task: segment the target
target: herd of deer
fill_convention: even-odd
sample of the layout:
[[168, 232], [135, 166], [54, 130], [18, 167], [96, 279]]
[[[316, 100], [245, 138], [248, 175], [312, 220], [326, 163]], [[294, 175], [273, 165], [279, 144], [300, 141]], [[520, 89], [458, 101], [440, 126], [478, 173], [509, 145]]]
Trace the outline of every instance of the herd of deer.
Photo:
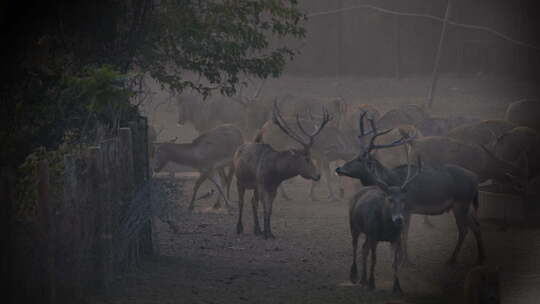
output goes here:
[[[437, 215], [452, 211], [458, 230], [458, 241], [448, 263], [454, 263], [468, 231], [472, 231], [476, 239], [478, 251], [477, 263], [481, 264], [485, 257], [483, 242], [477, 212], [479, 205], [479, 184], [489, 180], [509, 185], [516, 191], [527, 191], [527, 184], [539, 175], [540, 161], [536, 156], [540, 153], [540, 127], [536, 119], [540, 113], [540, 103], [532, 101], [518, 101], [509, 106], [505, 120], [481, 120], [469, 117], [432, 117], [421, 106], [409, 105], [390, 110], [383, 115], [372, 105], [345, 106], [342, 100], [322, 107], [322, 112], [314, 114], [308, 109], [308, 116], [295, 112], [283, 117], [277, 100], [270, 106], [256, 105], [260, 121], [250, 120], [253, 141], [246, 141], [245, 121], [240, 125], [226, 119], [214, 119], [206, 111], [204, 132], [189, 144], [156, 143], [154, 167], [157, 172], [168, 162], [177, 162], [194, 168], [201, 173], [195, 184], [189, 207], [193, 209], [198, 188], [204, 180], [211, 179], [217, 186], [227, 205], [231, 181], [235, 176], [239, 199], [237, 233], [244, 232], [242, 219], [245, 190], [253, 190], [252, 203], [255, 235], [262, 234], [266, 238], [274, 238], [271, 228], [272, 205], [283, 182], [297, 176], [317, 182], [324, 173], [330, 198], [336, 199], [330, 183], [330, 163], [338, 160], [346, 162], [335, 170], [337, 175], [359, 180], [363, 186], [353, 194], [348, 207], [353, 250], [353, 263], [350, 270], [351, 282], [357, 282], [356, 254], [359, 235], [364, 233], [365, 239], [362, 248], [362, 282], [375, 289], [374, 272], [377, 242], [391, 242], [394, 252], [394, 292], [401, 293], [398, 272], [403, 261], [408, 261], [407, 240], [411, 214]], [[198, 120], [193, 114], [199, 111], [196, 104], [180, 103], [180, 123]], [[259, 226], [258, 209], [259, 200], [263, 208], [263, 230]], [[367, 259], [370, 252], [372, 261], [369, 282], [366, 276]], [[251, 111], [256, 106], [245, 101], [243, 111]], [[310, 191], [310, 198], [315, 199], [314, 183]], [[208, 123], [217, 121], [222, 124], [209, 128]], [[222, 118], [226, 118], [226, 110], [221, 108]]]

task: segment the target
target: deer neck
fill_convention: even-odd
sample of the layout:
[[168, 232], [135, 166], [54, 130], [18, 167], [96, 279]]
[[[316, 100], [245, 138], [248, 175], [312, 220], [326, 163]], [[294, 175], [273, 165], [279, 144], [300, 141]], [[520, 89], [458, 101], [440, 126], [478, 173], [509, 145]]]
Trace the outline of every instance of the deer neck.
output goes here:
[[290, 151], [282, 151], [276, 153], [275, 157], [272, 163], [273, 170], [272, 174], [274, 183], [279, 184], [286, 180], [294, 177], [300, 174], [300, 168], [297, 161]]
[[364, 186], [368, 186], [373, 185], [377, 185], [375, 180], [377, 175], [381, 180], [390, 185], [397, 184], [395, 175], [392, 171], [381, 164], [378, 160], [374, 159], [374, 160], [368, 161], [363, 164], [363, 170], [361, 170], [359, 178]]

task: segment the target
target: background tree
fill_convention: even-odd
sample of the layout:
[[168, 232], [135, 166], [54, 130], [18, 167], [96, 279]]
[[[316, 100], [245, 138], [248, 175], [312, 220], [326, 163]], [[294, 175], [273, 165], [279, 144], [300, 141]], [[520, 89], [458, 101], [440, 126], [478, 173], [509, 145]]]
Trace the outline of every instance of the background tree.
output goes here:
[[[149, 74], [164, 86], [178, 93], [189, 87], [206, 96], [213, 91], [229, 95], [234, 93], [242, 75], [250, 75], [262, 78], [279, 75], [288, 59], [292, 59], [296, 52], [290, 48], [269, 42], [285, 37], [302, 38], [305, 32], [301, 24], [305, 16], [298, 8], [296, 0], [160, 0], [34, 1], [11, 1], [2, 1], [0, 8], [0, 26], [5, 47], [0, 49], [4, 62], [0, 85], [1, 115], [2, 165], [20, 163], [26, 155], [37, 147], [56, 148], [65, 138], [66, 133], [81, 136], [80, 129], [89, 118], [111, 125], [115, 122], [104, 112], [112, 108], [92, 106], [98, 96], [112, 102], [125, 103], [139, 94], [143, 77]], [[200, 76], [200, 81], [193, 81], [184, 76], [188, 71]], [[111, 98], [119, 94], [124, 98]], [[111, 107], [119, 110], [126, 107]], [[111, 94], [109, 99], [103, 94]]]

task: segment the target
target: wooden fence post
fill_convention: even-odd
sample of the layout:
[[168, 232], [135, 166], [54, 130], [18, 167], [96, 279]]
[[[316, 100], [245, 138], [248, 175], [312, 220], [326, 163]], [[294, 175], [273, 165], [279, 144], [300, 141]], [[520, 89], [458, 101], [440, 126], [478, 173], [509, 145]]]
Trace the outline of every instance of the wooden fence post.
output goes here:
[[111, 253], [111, 242], [107, 229], [111, 225], [108, 225], [104, 210], [106, 205], [111, 202], [107, 199], [108, 193], [104, 185], [107, 181], [105, 174], [104, 175], [102, 150], [98, 147], [91, 147], [89, 150], [89, 155], [91, 170], [90, 176], [91, 180], [91, 184], [92, 196], [91, 200], [96, 207], [96, 223], [95, 225], [97, 229], [96, 234], [96, 287], [103, 289], [107, 289], [112, 281], [113, 275], [110, 255]]
[[122, 169], [124, 177], [123, 179], [124, 183], [123, 191], [126, 193], [132, 193], [135, 185], [133, 177], [134, 169], [133, 151], [132, 132], [130, 128], [119, 128], [119, 143], [120, 147], [119, 151], [120, 159], [123, 159]]
[[82, 261], [84, 253], [81, 248], [82, 242], [82, 218], [80, 205], [81, 201], [79, 190], [80, 185], [78, 168], [77, 167], [77, 155], [68, 154], [64, 156], [64, 199], [61, 212], [63, 215], [64, 224], [72, 222], [72, 231], [61, 230], [62, 233], [66, 233], [60, 240], [68, 244], [63, 246], [68, 255], [65, 260], [68, 264], [59, 264], [62, 268], [62, 273], [67, 276], [62, 277], [61, 286], [62, 295], [69, 296], [71, 301], [80, 300], [82, 293]]
[[38, 165], [38, 192], [37, 205], [39, 225], [42, 234], [42, 240], [44, 247], [43, 257], [45, 273], [45, 296], [44, 303], [56, 303], [57, 295], [56, 296], [55, 254], [54, 242], [55, 238], [53, 234], [50, 205], [49, 186], [49, 164], [47, 160], [41, 160]]
[[12, 171], [6, 167], [2, 167], [0, 170], [0, 199], [3, 203], [4, 212], [2, 212], [2, 237], [1, 241], [4, 246], [1, 255], [1, 266], [2, 276], [6, 285], [7, 298], [11, 301], [8, 303], [14, 303], [10, 300], [14, 300], [15, 295], [13, 283], [13, 274], [14, 268], [13, 264], [14, 258], [14, 250], [13, 227], [14, 229], [13, 220], [14, 215], [13, 212], [13, 200], [14, 178]]
[[427, 107], [428, 109], [431, 108], [434, 100], [434, 96], [438, 78], [439, 72], [439, 66], [442, 49], [444, 41], [446, 34], [447, 25], [449, 20], [450, 15], [452, 6], [452, 0], [447, 0], [447, 5], [445, 13], [443, 25], [439, 42], [436, 55], [432, 76], [432, 80], [428, 96]]

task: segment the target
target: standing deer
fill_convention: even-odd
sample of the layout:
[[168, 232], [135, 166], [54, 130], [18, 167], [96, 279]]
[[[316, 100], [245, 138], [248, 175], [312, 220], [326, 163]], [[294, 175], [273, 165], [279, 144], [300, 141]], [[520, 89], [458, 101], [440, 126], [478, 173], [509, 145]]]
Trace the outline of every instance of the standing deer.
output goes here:
[[[469, 229], [474, 233], [477, 242], [478, 252], [477, 263], [481, 264], [485, 257], [483, 243], [479, 224], [476, 214], [478, 206], [478, 179], [475, 174], [463, 168], [453, 165], [441, 165], [437, 166], [424, 166], [418, 175], [410, 184], [406, 193], [406, 206], [403, 249], [405, 261], [408, 261], [407, 240], [411, 214], [439, 215], [452, 210], [458, 229], [458, 241], [452, 255], [447, 263], [455, 263], [458, 254]], [[366, 186], [377, 184], [377, 176], [388, 185], [402, 185], [411, 170], [419, 170], [413, 166], [403, 165], [390, 169], [382, 165], [372, 154], [374, 150], [388, 148], [409, 143], [409, 139], [403, 137], [393, 143], [382, 145], [375, 144], [376, 138], [389, 132], [392, 129], [378, 132], [373, 121], [370, 119], [373, 136], [366, 151], [362, 151], [359, 156], [336, 169], [337, 174], [359, 179]], [[360, 117], [361, 136], [365, 136], [363, 125], [363, 116]]]
[[[337, 128], [329, 125], [323, 129], [314, 141], [311, 150], [311, 155], [322, 173], [326, 182], [329, 194], [328, 197], [332, 200], [336, 199], [331, 184], [330, 162], [337, 160], [348, 160], [355, 156], [355, 143], [346, 136]], [[261, 142], [268, 144], [274, 149], [279, 151], [302, 148], [302, 144], [297, 141], [282, 131], [281, 127], [274, 121], [268, 121], [263, 126], [259, 132], [258, 136]], [[317, 125], [317, 120], [312, 116], [310, 120], [298, 118], [299, 123], [306, 128], [315, 128]], [[314, 191], [316, 183], [313, 180], [310, 191], [310, 199], [317, 200]], [[284, 122], [288, 125], [295, 124], [297, 119], [295, 118], [284, 118]], [[300, 128], [292, 125], [290, 131], [297, 132], [301, 132]], [[288, 199], [284, 192], [283, 186], [280, 189], [285, 199]]]
[[270, 145], [261, 143], [261, 137], [257, 136], [255, 142], [245, 144], [238, 148], [234, 156], [234, 168], [236, 177], [239, 200], [239, 213], [237, 227], [237, 233], [243, 233], [242, 219], [245, 190], [254, 190], [252, 201], [254, 224], [254, 233], [257, 235], [261, 234], [258, 218], [258, 200], [262, 201], [264, 216], [264, 239], [275, 238], [271, 230], [271, 223], [272, 207], [278, 188], [283, 181], [299, 175], [304, 178], [316, 181], [320, 179], [320, 174], [312, 160], [310, 151], [316, 137], [331, 119], [329, 113], [324, 111], [322, 120], [312, 133], [308, 133], [302, 125], [298, 115], [297, 120], [298, 127], [303, 135], [296, 134], [287, 124], [281, 115], [278, 106], [274, 102], [273, 115], [274, 121], [282, 131], [301, 145], [302, 149], [290, 149], [283, 151], [276, 151]]
[[[358, 239], [361, 233], [365, 234], [365, 239], [362, 249], [362, 271], [361, 284], [368, 284], [369, 289], [375, 289], [374, 271], [376, 262], [376, 251], [378, 243], [384, 241], [391, 243], [393, 250], [393, 268], [394, 272], [393, 293], [398, 294], [402, 293], [399, 281], [398, 272], [402, 257], [401, 235], [404, 222], [405, 204], [407, 187], [421, 171], [417, 170], [413, 177], [409, 174], [401, 186], [389, 186], [383, 181], [375, 177], [375, 182], [378, 186], [368, 186], [363, 188], [351, 199], [349, 209], [349, 221], [352, 238], [353, 256], [353, 261], [350, 271], [350, 279], [352, 283], [356, 283], [357, 279], [357, 267], [356, 262]], [[366, 270], [369, 252], [371, 252], [371, 264], [369, 282], [367, 280]]]
[[[191, 200], [190, 199], [189, 210], [194, 210], [194, 203], [198, 189], [205, 180], [210, 178], [211, 181], [215, 182], [222, 196], [224, 191], [219, 184], [213, 179], [213, 175], [217, 173], [223, 179], [225, 179], [227, 188], [227, 198], [229, 194], [229, 190], [233, 172], [231, 168], [228, 176], [225, 176], [224, 167], [232, 167], [232, 161], [234, 153], [239, 146], [243, 144], [244, 140], [241, 131], [236, 127], [232, 125], [222, 125], [202, 134], [190, 143], [179, 144], [169, 143], [159, 143], [155, 153], [155, 172], [159, 171], [169, 162], [171, 162], [192, 167], [201, 173], [195, 183]], [[220, 198], [219, 195], [214, 208], [220, 207]], [[225, 203], [228, 204], [226, 198]]]

